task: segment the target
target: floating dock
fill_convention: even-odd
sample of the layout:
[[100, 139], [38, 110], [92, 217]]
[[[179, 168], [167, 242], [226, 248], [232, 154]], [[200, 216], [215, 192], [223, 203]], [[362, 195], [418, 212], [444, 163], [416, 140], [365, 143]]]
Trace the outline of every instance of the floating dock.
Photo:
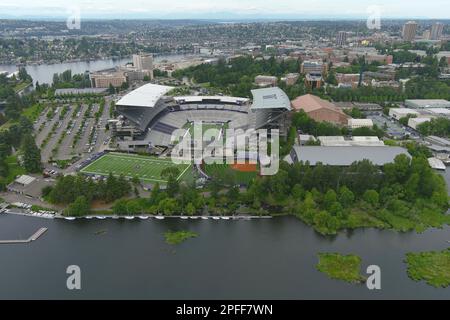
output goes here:
[[32, 236], [27, 239], [23, 240], [0, 240], [0, 244], [16, 244], [25, 243], [29, 243], [36, 240], [41, 236], [47, 231], [47, 228], [41, 228], [35, 232]]

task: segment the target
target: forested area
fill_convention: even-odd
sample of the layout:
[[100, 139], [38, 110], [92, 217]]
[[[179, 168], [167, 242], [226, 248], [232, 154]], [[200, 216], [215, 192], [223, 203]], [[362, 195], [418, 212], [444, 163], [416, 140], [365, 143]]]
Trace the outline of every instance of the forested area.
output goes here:
[[19, 79], [8, 79], [4, 75], [0, 75], [0, 100], [6, 101], [6, 105], [4, 111], [5, 115], [0, 119], [2, 127], [0, 130], [0, 189], [4, 189], [18, 174], [40, 172], [41, 168], [41, 157], [39, 148], [36, 145], [33, 135], [33, 125], [29, 117], [23, 115], [23, 111], [27, 108], [36, 103], [38, 93], [34, 92], [26, 95], [20, 96], [15, 92], [14, 87], [18, 81], [31, 81], [30, 77], [22, 67], [19, 71]]
[[72, 75], [72, 70], [67, 70], [60, 74], [55, 73], [53, 76], [53, 85], [52, 85], [54, 89], [71, 88], [91, 88], [91, 82], [88, 73], [80, 74], [76, 74]]
[[131, 184], [122, 176], [116, 177], [111, 174], [104, 180], [95, 181], [90, 178], [80, 175], [75, 176], [71, 175], [63, 176], [58, 177], [55, 185], [44, 188], [43, 195], [48, 201], [55, 204], [72, 205], [72, 208], [65, 214], [74, 215], [85, 215], [89, 213], [89, 210], [81, 211], [74, 211], [74, 207], [86, 202], [89, 209], [91, 201], [99, 200], [108, 203], [128, 195], [131, 190]]
[[233, 59], [228, 65], [224, 60], [220, 60], [217, 65], [206, 64], [175, 71], [172, 76], [180, 78], [186, 76], [193, 79], [197, 83], [207, 83], [211, 86], [224, 90], [224, 93], [240, 97], [251, 97], [250, 91], [256, 87], [253, 85], [254, 79], [257, 75], [267, 75], [279, 77], [283, 76], [288, 73], [300, 72], [300, 64], [298, 60], [282, 61], [278, 61], [273, 57], [266, 59], [254, 59], [248, 56]]

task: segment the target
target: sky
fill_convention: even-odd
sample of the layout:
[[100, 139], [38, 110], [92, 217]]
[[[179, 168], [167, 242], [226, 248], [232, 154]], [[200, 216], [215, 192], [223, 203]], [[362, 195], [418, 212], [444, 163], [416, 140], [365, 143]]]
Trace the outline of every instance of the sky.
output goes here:
[[435, 19], [450, 19], [450, 9], [449, 0], [37, 0], [0, 0], [0, 18], [26, 18], [30, 17], [57, 18], [63, 18], [78, 10], [80, 11], [81, 18], [124, 18], [175, 19], [206, 19], [247, 18], [274, 19], [284, 18], [290, 19], [329, 18], [366, 18], [378, 10], [383, 18], [412, 18]]

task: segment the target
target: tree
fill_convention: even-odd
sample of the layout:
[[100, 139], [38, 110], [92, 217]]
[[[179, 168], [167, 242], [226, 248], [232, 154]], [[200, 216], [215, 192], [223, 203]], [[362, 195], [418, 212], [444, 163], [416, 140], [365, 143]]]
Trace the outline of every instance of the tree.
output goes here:
[[111, 95], [116, 93], [116, 91], [115, 87], [111, 84], [109, 84], [108, 93], [111, 94]]
[[338, 82], [336, 78], [334, 70], [332, 72], [331, 70], [328, 74], [326, 82], [332, 85], [338, 85]]
[[344, 208], [348, 208], [353, 202], [355, 198], [353, 192], [350, 190], [345, 186], [344, 186], [340, 188], [339, 193], [339, 201]]
[[23, 81], [30, 81], [31, 78], [27, 72], [25, 68], [23, 68], [23, 67], [19, 69], [19, 73], [18, 75], [20, 80]]
[[324, 204], [327, 209], [331, 207], [333, 204], [337, 202], [337, 196], [335, 191], [331, 189], [329, 189], [325, 195], [323, 200], [324, 202]]
[[40, 172], [42, 168], [41, 161], [41, 155], [40, 150], [37, 146], [33, 137], [29, 134], [24, 136], [22, 144], [23, 160], [23, 164], [26, 171], [30, 173], [36, 173]]
[[89, 214], [90, 210], [90, 206], [88, 200], [83, 196], [79, 196], [74, 202], [70, 204], [64, 212], [65, 215], [70, 216], [80, 216]]
[[116, 201], [115, 202], [112, 208], [112, 210], [114, 215], [127, 215], [128, 213], [127, 202], [128, 201], [124, 199], [120, 199]]
[[379, 203], [379, 195], [377, 191], [375, 190], [368, 190], [364, 192], [363, 199], [373, 207], [377, 207]]
[[177, 200], [174, 198], [165, 198], [167, 199], [163, 199], [159, 204], [159, 211], [161, 212], [165, 215], [171, 215], [177, 212], [178, 212], [178, 207]]
[[185, 209], [187, 215], [194, 215], [196, 211], [196, 210], [195, 206], [191, 203], [188, 203]]

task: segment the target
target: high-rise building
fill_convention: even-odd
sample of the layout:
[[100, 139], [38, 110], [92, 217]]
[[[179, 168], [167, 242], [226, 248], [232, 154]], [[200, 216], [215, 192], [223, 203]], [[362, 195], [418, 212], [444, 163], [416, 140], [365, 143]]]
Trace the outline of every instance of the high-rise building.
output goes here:
[[336, 37], [336, 45], [338, 46], [342, 46], [346, 44], [347, 38], [347, 32], [343, 31], [339, 31]]
[[438, 23], [433, 24], [431, 29], [430, 38], [432, 40], [439, 40], [443, 32], [444, 24], [442, 23], [436, 22]]
[[153, 79], [153, 58], [152, 54], [134, 54], [133, 57], [133, 66], [137, 72], [143, 72], [147, 74], [150, 78], [151, 79]]
[[403, 34], [402, 32], [403, 40], [406, 41], [413, 41], [415, 37], [417, 29], [418, 24], [414, 21], [408, 21], [403, 27]]
[[152, 70], [153, 68], [153, 56], [150, 54], [143, 54], [139, 55], [135, 54], [134, 56], [133, 54], [133, 65], [138, 71], [147, 70]]

